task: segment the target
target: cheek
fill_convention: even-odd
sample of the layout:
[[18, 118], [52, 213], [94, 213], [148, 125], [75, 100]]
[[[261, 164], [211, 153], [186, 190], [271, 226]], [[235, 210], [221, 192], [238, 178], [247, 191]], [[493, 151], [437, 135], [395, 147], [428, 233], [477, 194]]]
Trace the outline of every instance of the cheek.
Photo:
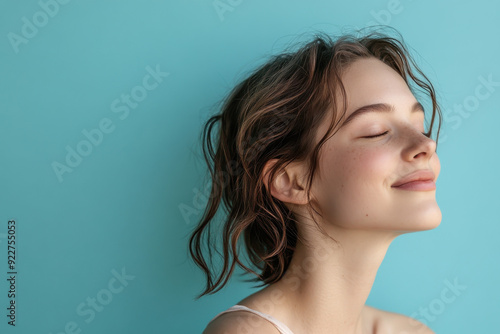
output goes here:
[[374, 190], [380, 191], [385, 184], [390, 171], [393, 167], [394, 156], [388, 150], [384, 150], [380, 149], [362, 149], [354, 150], [348, 154], [344, 155], [341, 164], [342, 168], [341, 173], [341, 178], [344, 182], [347, 191], [354, 191], [359, 197], [369, 193]]
[[390, 189], [388, 178], [390, 171], [394, 169], [394, 150], [392, 154], [388, 149], [374, 147], [361, 149], [352, 148], [344, 151], [338, 150], [335, 156], [329, 156], [322, 167], [325, 173], [324, 180], [321, 184], [323, 208], [327, 208], [329, 217], [337, 221], [341, 221], [347, 224], [352, 223], [348, 221], [358, 221], [367, 214], [372, 215], [381, 207], [381, 203], [388, 194], [386, 188]]

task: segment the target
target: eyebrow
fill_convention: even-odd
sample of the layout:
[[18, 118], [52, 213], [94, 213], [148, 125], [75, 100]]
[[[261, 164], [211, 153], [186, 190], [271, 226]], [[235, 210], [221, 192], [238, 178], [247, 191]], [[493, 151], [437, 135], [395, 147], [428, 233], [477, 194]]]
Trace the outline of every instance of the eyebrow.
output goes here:
[[[345, 121], [341, 126], [342, 127], [353, 120], [354, 118], [358, 117], [363, 114], [369, 112], [394, 112], [395, 109], [393, 105], [391, 105], [384, 103], [377, 103], [363, 106], [357, 109], [349, 115]], [[418, 101], [411, 106], [411, 112], [424, 112], [423, 106]]]

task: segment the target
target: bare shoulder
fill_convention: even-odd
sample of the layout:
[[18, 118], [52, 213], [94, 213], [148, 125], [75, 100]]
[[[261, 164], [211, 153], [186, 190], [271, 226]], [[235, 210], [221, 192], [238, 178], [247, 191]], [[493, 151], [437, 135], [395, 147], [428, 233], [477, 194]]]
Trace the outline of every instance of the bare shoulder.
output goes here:
[[368, 312], [372, 314], [372, 317], [377, 329], [376, 333], [389, 333], [394, 332], [402, 334], [435, 334], [435, 332], [423, 323], [411, 317], [401, 314], [393, 312], [377, 309], [370, 306], [366, 305]]
[[257, 334], [279, 334], [279, 332], [274, 325], [265, 319], [253, 313], [245, 311], [235, 311], [227, 313], [221, 315], [208, 324], [202, 334], [236, 334], [240, 333]]

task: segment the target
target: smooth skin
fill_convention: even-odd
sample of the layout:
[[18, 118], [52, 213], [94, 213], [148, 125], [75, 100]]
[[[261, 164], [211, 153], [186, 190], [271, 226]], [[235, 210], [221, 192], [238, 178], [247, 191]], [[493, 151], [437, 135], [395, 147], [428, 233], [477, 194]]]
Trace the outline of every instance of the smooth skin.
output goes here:
[[[435, 190], [408, 190], [391, 187], [394, 183], [412, 172], [424, 169], [433, 171], [436, 181], [440, 171], [435, 141], [424, 135], [424, 112], [411, 109], [417, 101], [401, 76], [377, 58], [363, 58], [352, 63], [343, 74], [342, 80], [346, 90], [348, 105], [346, 118], [360, 107], [380, 103], [392, 105], [393, 111], [370, 111], [359, 114], [341, 127], [338, 132], [327, 140], [320, 153], [319, 169], [311, 187], [311, 196], [315, 208], [320, 208], [323, 217], [315, 216], [320, 225], [338, 244], [321, 234], [305, 207], [308, 201], [305, 191], [306, 166], [299, 163], [291, 163], [275, 178], [270, 193], [297, 213], [299, 234], [307, 241], [307, 245], [299, 241], [289, 267], [281, 280], [249, 296], [238, 303], [270, 315], [287, 325], [295, 334], [364, 334], [383, 333], [387, 334], [434, 333], [427, 326], [407, 316], [381, 310], [365, 305], [379, 267], [392, 241], [401, 234], [432, 229], [440, 224], [442, 216], [435, 198]], [[204, 333], [280, 333], [271, 323], [249, 312], [239, 311], [222, 315], [207, 326]], [[317, 132], [317, 142], [326, 132], [332, 119], [326, 119]], [[270, 159], [264, 171], [267, 185], [267, 172], [275, 161]]]

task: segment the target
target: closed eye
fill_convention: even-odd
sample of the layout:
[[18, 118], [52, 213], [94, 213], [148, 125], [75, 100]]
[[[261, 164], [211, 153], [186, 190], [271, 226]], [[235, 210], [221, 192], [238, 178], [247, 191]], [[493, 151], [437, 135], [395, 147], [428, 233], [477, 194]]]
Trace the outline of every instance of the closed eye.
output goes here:
[[[370, 136], [365, 136], [362, 138], [374, 138], [382, 136], [388, 133], [390, 131], [385, 131], [385, 132], [378, 134]], [[429, 138], [430, 138], [430, 133], [426, 132], [421, 132], [423, 135]]]
[[388, 131], [386, 131], [382, 133], [375, 135], [362, 137], [365, 138], [374, 138], [382, 136], [388, 133]]

